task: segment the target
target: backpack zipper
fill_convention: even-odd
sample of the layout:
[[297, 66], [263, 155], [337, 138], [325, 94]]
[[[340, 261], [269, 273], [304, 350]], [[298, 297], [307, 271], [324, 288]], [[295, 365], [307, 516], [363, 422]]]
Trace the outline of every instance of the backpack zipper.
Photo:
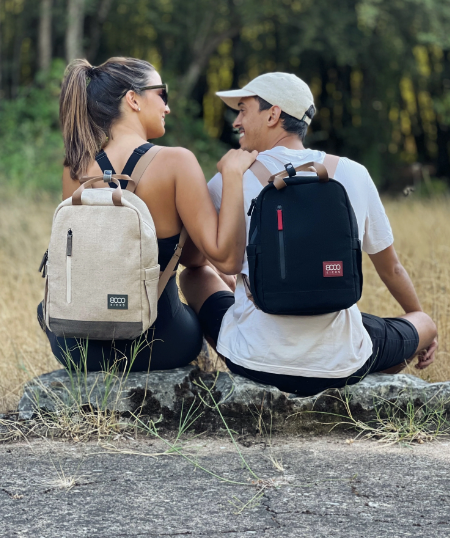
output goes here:
[[255, 199], [252, 199], [249, 209], [247, 213], [247, 216], [251, 216], [257, 201], [257, 198], [253, 198]]
[[39, 272], [41, 273], [42, 271], [42, 278], [45, 278], [47, 273], [48, 252], [48, 249], [47, 249], [44, 254], [39, 267]]
[[71, 303], [72, 295], [71, 269], [72, 249], [72, 244], [73, 234], [70, 228], [67, 233], [66, 256], [66, 277], [67, 281], [66, 285], [67, 293], [67, 303]]
[[280, 275], [282, 280], [286, 279], [285, 252], [284, 239], [283, 224], [283, 220], [282, 207], [280, 204], [277, 208], [277, 219], [278, 231], [279, 249], [280, 271]]

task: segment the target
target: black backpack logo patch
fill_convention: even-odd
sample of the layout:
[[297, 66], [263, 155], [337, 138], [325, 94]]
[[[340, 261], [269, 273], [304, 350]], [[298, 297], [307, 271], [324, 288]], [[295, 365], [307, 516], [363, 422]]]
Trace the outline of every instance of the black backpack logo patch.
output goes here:
[[128, 295], [124, 295], [108, 294], [108, 309], [128, 309]]

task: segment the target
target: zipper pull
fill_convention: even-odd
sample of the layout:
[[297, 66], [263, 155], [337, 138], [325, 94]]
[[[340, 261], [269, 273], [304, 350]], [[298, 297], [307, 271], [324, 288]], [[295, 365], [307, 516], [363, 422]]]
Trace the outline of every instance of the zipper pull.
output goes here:
[[251, 216], [255, 206], [256, 206], [256, 203], [257, 199], [255, 198], [253, 199], [252, 199], [250, 207], [247, 213], [247, 216]]
[[40, 264], [38, 272], [39, 270], [40, 274], [44, 268], [44, 271], [42, 275], [43, 278], [45, 278], [45, 273], [46, 273], [45, 269], [45, 265], [48, 259], [48, 249], [47, 249], [44, 254]]
[[69, 229], [67, 233], [67, 241], [66, 252], [66, 256], [72, 256], [72, 242], [73, 234], [71, 229]]
[[277, 207], [277, 216], [278, 232], [283, 231], [283, 220], [282, 207], [283, 206], [279, 205]]

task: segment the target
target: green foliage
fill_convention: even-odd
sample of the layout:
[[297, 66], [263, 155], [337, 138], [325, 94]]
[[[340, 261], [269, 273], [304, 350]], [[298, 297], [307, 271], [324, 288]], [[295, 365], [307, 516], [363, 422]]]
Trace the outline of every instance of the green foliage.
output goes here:
[[[17, 99], [3, 101], [0, 105], [0, 183], [22, 192], [26, 191], [32, 194], [39, 190], [57, 192], [61, 191], [61, 176], [63, 164], [64, 148], [59, 125], [58, 109], [60, 85], [64, 69], [64, 63], [56, 60], [48, 77], [39, 77], [36, 85], [22, 88]], [[199, 115], [199, 105], [191, 100], [184, 99], [175, 104], [173, 113], [167, 117], [167, 131], [165, 137], [154, 141], [158, 145], [187, 147], [196, 155], [208, 181], [216, 172], [216, 163], [229, 148], [219, 141], [208, 136]]]
[[415, 195], [424, 198], [439, 198], [449, 194], [448, 184], [443, 180], [432, 178], [426, 181], [422, 182], [416, 190]]
[[21, 88], [17, 99], [0, 102], [0, 183], [22, 191], [34, 192], [38, 190], [55, 191], [60, 190], [63, 157], [64, 153], [62, 137], [59, 129], [58, 108], [59, 88], [65, 64], [59, 60], [54, 62], [51, 71], [47, 77], [38, 77], [37, 84]]
[[[167, 120], [167, 134], [158, 144], [186, 146], [195, 153], [208, 178], [215, 173], [215, 164], [227, 147], [219, 142], [233, 144], [229, 115], [215, 94], [217, 90], [241, 86], [258, 75], [270, 71], [293, 72], [311, 85], [318, 111], [310, 129], [308, 145], [357, 160], [366, 166], [381, 189], [400, 190], [403, 186], [399, 172], [415, 162], [428, 166], [436, 176], [450, 183], [450, 3], [438, 0], [272, 0], [200, 0], [193, 2], [172, 0], [85, 0], [83, 45], [90, 63], [97, 66], [109, 57], [119, 55], [139, 57], [152, 62], [170, 86], [172, 114]], [[38, 3], [31, 0], [12, 1], [0, 5], [0, 46], [4, 60], [0, 66], [0, 94], [9, 98], [0, 105], [0, 180], [22, 188], [38, 186], [58, 190], [63, 151], [57, 118], [57, 95], [62, 65], [57, 63], [45, 82], [36, 73], [38, 62]], [[65, 22], [52, 27], [52, 55], [64, 56]], [[53, 0], [53, 20], [66, 21], [67, 5], [66, 0]]]
[[204, 128], [203, 122], [199, 116], [199, 105], [193, 101], [182, 100], [173, 106], [171, 114], [166, 117], [166, 133], [163, 138], [153, 141], [155, 143], [159, 145], [170, 146], [179, 146], [187, 148], [193, 152], [197, 158], [202, 168], [207, 180], [211, 179], [217, 171], [216, 164], [229, 148], [224, 144], [208, 135]]

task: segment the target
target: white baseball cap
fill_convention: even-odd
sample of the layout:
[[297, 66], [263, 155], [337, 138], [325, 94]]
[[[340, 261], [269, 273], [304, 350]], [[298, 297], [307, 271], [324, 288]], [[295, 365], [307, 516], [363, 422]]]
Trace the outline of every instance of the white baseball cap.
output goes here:
[[243, 97], [259, 96], [273, 106], [277, 105], [284, 112], [300, 120], [305, 121], [309, 126], [311, 119], [304, 114], [314, 103], [313, 96], [309, 87], [303, 80], [293, 74], [277, 72], [260, 75], [239, 90], [221, 91], [216, 93], [228, 106], [236, 110], [239, 110], [238, 104]]

